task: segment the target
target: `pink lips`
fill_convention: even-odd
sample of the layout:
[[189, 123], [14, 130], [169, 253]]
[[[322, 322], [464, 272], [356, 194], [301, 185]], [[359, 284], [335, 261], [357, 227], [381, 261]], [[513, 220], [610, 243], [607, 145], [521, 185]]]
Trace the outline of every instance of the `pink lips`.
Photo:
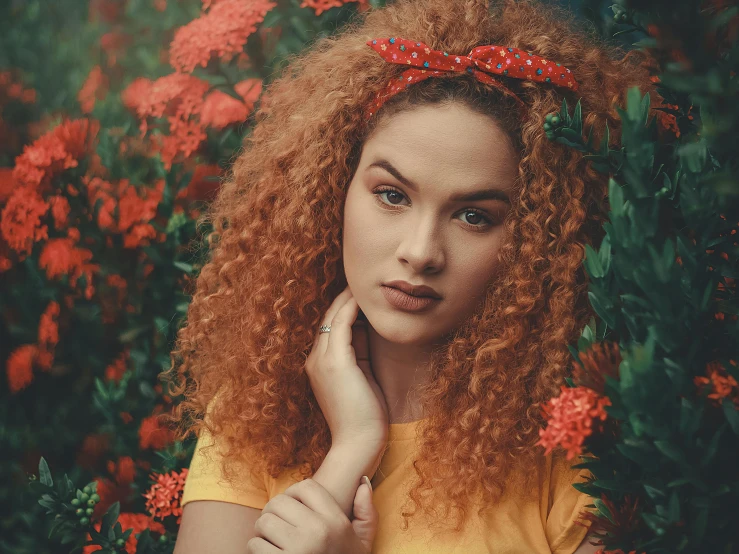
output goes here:
[[381, 289], [388, 302], [394, 307], [400, 310], [412, 312], [418, 312], [427, 309], [439, 301], [439, 299], [426, 296], [413, 296], [393, 287], [382, 285]]

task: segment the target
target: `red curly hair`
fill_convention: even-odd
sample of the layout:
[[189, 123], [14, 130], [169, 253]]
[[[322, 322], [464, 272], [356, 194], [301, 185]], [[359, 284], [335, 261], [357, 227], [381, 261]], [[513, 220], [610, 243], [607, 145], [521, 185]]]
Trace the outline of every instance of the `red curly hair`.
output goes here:
[[[180, 439], [205, 427], [224, 444], [223, 473], [234, 483], [233, 460], [247, 461], [255, 472], [276, 477], [288, 468], [300, 467], [306, 477], [317, 471], [330, 447], [330, 432], [309, 385], [303, 366], [326, 310], [346, 284], [341, 255], [343, 202], [365, 140], [383, 118], [425, 102], [459, 101], [496, 119], [510, 135], [519, 153], [518, 183], [500, 252], [501, 275], [490, 288], [482, 310], [465, 323], [431, 362], [432, 378], [422, 391], [423, 412], [415, 481], [408, 493], [409, 511], [403, 511], [405, 525], [419, 508], [443, 521], [452, 511], [459, 530], [473, 497], [490, 506], [512, 485], [532, 486], [525, 471], [544, 451], [535, 445], [542, 422], [539, 404], [555, 395], [571, 368], [568, 348], [591, 316], [583, 267], [584, 245], [599, 243], [606, 209], [607, 178], [593, 169], [580, 152], [546, 139], [543, 127], [545, 114], [558, 111], [564, 95], [571, 107], [581, 99], [584, 125], [599, 142], [607, 121], [613, 140], [619, 140], [620, 124], [615, 106], [624, 104], [626, 88], [636, 85], [645, 93], [653, 88], [639, 52], [627, 54], [599, 40], [593, 30], [574, 29], [570, 12], [533, 1], [431, 0], [397, 0], [387, 7], [362, 13], [338, 35], [321, 39], [291, 61], [283, 75], [268, 87], [268, 102], [206, 217], [212, 224], [209, 257], [196, 282], [185, 325], [179, 331], [170, 369], [163, 374], [172, 381], [172, 393], [185, 396], [173, 415]], [[500, 93], [465, 75], [428, 79], [391, 98], [367, 125], [362, 113], [377, 91], [405, 68], [385, 62], [365, 44], [371, 38], [394, 36], [418, 40], [436, 49], [465, 54], [477, 45], [496, 44], [520, 48], [568, 66], [580, 85], [578, 92], [511, 78], [505, 83], [526, 102], [527, 116], [514, 118]], [[219, 399], [203, 417], [217, 392]]]

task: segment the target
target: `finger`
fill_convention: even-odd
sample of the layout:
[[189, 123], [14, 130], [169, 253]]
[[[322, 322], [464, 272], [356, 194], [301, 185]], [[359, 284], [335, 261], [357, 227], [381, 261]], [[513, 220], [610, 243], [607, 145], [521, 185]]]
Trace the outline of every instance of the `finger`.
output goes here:
[[270, 512], [264, 513], [256, 520], [254, 529], [258, 536], [268, 541], [275, 546], [281, 549], [286, 549], [289, 545], [295, 541], [295, 526], [288, 523], [279, 516]]
[[[348, 285], [334, 300], [326, 312], [319, 327], [323, 325], [330, 326], [335, 315], [342, 307], [351, 296], [351, 292]], [[326, 352], [329, 333], [321, 333], [320, 328], [316, 331], [315, 340], [315, 344], [319, 345], [319, 353], [322, 354]]]
[[350, 347], [352, 344], [352, 327], [356, 320], [359, 311], [359, 307], [355, 298], [352, 295], [343, 305], [333, 318], [331, 325], [331, 331], [328, 342], [327, 350], [334, 349], [338, 352], [347, 356], [351, 354]]
[[260, 537], [252, 537], [247, 543], [247, 554], [272, 554], [276, 553], [283, 552], [282, 550], [273, 545], [268, 541]]
[[337, 519], [346, 518], [346, 514], [327, 490], [321, 485], [310, 477], [291, 486], [283, 493], [296, 499], [315, 512], [324, 516]]
[[283, 493], [277, 495], [268, 501], [262, 510], [262, 514], [269, 513], [274, 514], [293, 526], [297, 527], [314, 517], [313, 511], [296, 499]]

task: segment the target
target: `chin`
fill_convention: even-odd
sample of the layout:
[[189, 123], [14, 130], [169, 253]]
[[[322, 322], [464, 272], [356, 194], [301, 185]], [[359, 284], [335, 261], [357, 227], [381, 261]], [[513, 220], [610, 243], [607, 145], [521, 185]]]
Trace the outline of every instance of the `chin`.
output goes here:
[[377, 334], [389, 342], [396, 344], [412, 346], [424, 346], [438, 341], [442, 334], [434, 332], [430, 333], [429, 325], [424, 321], [420, 319], [416, 322], [409, 322], [409, 316], [406, 314], [393, 314], [389, 315], [384, 313], [378, 314], [373, 318], [372, 315], [365, 312], [369, 323]]

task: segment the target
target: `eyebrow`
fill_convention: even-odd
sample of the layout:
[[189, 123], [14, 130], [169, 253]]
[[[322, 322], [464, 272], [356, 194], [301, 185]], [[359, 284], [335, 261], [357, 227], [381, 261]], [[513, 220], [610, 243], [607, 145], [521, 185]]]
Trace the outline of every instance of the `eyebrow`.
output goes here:
[[[451, 200], [456, 201], [475, 201], [492, 199], [502, 201], [508, 204], [511, 203], [509, 197], [504, 191], [497, 189], [486, 189], [469, 193], [461, 193], [451, 196]], [[384, 159], [380, 159], [371, 164], [366, 168], [378, 167], [383, 169], [389, 173], [399, 181], [414, 191], [418, 192], [418, 187], [411, 181], [405, 177], [388, 161]]]

